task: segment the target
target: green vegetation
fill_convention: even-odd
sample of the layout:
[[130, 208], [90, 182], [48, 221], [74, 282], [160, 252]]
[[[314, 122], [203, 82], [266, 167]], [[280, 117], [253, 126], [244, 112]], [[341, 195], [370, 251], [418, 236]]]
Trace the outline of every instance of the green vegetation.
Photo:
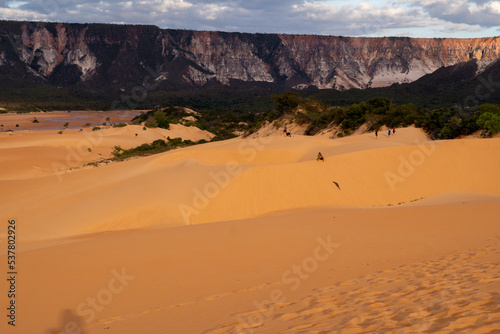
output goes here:
[[[276, 107], [270, 115], [276, 118], [287, 115], [293, 121], [300, 125], [308, 125], [305, 135], [314, 135], [327, 128], [338, 127], [342, 132], [338, 133], [339, 138], [349, 134], [366, 123], [369, 130], [379, 130], [382, 126], [393, 127], [402, 127], [413, 125], [423, 128], [433, 139], [451, 139], [470, 134], [482, 129], [490, 134], [500, 133], [500, 105], [492, 104], [484, 104], [475, 108], [444, 107], [435, 109], [420, 108], [413, 104], [396, 105], [386, 98], [382, 97], [376, 97], [364, 102], [356, 103], [345, 107], [333, 106], [313, 99], [300, 97], [296, 94], [287, 94], [272, 96]], [[280, 123], [274, 122], [275, 126]]]
[[480, 114], [477, 119], [476, 123], [479, 128], [483, 130], [483, 134], [489, 133], [490, 134], [495, 134], [500, 132], [500, 105], [489, 104], [485, 104], [479, 108]]
[[127, 126], [127, 124], [125, 123], [118, 123], [113, 125], [114, 128], [118, 128]]
[[[203, 130], [206, 130], [216, 135], [215, 140], [223, 140], [236, 137], [234, 131], [246, 131], [255, 125], [258, 115], [253, 113], [247, 113], [240, 111], [224, 111], [213, 109], [201, 111], [196, 113], [187, 108], [179, 107], [170, 107], [162, 109], [149, 111], [138, 116], [132, 120], [132, 124], [141, 124], [143, 121], [146, 127], [161, 127], [166, 129], [170, 128], [170, 124], [183, 124], [186, 126], [195, 126]], [[186, 117], [191, 117], [195, 120], [185, 120]], [[265, 117], [265, 113], [259, 113], [260, 117]]]
[[151, 128], [155, 128], [158, 127], [158, 124], [156, 120], [152, 117], [151, 117], [147, 119], [145, 123], [144, 122], [145, 127]]
[[273, 102], [274, 107], [264, 112], [245, 112], [240, 110], [226, 111], [216, 109], [193, 111], [187, 108], [179, 107], [171, 107], [149, 111], [138, 116], [132, 121], [133, 125], [144, 123], [148, 127], [162, 127], [167, 128], [172, 124], [181, 124], [198, 127], [203, 130], [207, 130], [216, 135], [211, 141], [225, 140], [236, 137], [236, 133], [250, 134], [258, 130], [265, 122], [269, 122], [277, 129], [288, 123], [294, 123], [307, 126], [305, 135], [314, 135], [326, 129], [335, 128], [339, 137], [349, 135], [362, 125], [366, 123], [368, 131], [374, 131], [379, 129], [383, 126], [391, 127], [402, 127], [414, 125], [423, 129], [434, 139], [450, 139], [471, 134], [481, 129], [487, 134], [493, 134], [499, 132], [498, 121], [500, 114], [500, 105], [492, 104], [486, 104], [473, 108], [445, 107], [431, 109], [419, 107], [413, 103], [398, 105], [384, 97], [375, 97], [365, 101], [345, 106], [334, 106], [311, 98], [303, 97], [295, 92], [280, 94], [275, 94], [270, 98]]
[[291, 111], [297, 107], [301, 101], [301, 99], [298, 93], [299, 92], [288, 92], [284, 94], [276, 94], [271, 96], [271, 100], [273, 101], [275, 106], [275, 110], [279, 113], [282, 113]]
[[112, 153], [114, 157], [113, 160], [122, 160], [136, 156], [145, 156], [160, 153], [181, 147], [185, 147], [200, 144], [206, 143], [206, 140], [201, 140], [197, 142], [194, 142], [190, 140], [182, 140], [182, 138], [172, 138], [168, 137], [167, 142], [161, 139], [156, 140], [149, 144], [146, 143], [134, 148], [126, 150], [122, 149], [120, 146], [116, 146]]

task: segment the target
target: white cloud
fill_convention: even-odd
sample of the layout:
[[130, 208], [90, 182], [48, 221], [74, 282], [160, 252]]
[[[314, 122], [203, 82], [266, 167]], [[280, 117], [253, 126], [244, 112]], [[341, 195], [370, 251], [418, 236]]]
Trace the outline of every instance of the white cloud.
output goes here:
[[500, 15], [500, 2], [494, 1], [496, 2], [492, 2], [488, 5], [489, 9], [493, 14]]
[[476, 34], [480, 31], [491, 27], [490, 31], [498, 30], [500, 19], [500, 2], [481, 0], [470, 1], [462, 0], [357, 0], [353, 1], [313, 0], [142, 0], [138, 1], [120, 0], [90, 0], [83, 2], [76, 0], [38, 0], [32, 1], [8, 0], [0, 0], [0, 18], [22, 20], [46, 20], [83, 23], [92, 22], [143, 24], [154, 24], [163, 28], [173, 28], [251, 32], [267, 32], [303, 34], [318, 34], [360, 36], [395, 35], [409, 34], [414, 37], [423, 34], [431, 35], [440, 33], [453, 36], [455, 32]]
[[45, 15], [39, 13], [35, 11], [30, 11], [20, 10], [16, 8], [0, 8], [0, 19], [3, 20], [13, 20], [11, 19], [20, 20], [44, 20], [46, 19]]
[[497, 1], [479, 1], [457, 0], [411, 0], [407, 1], [400, 1], [408, 4], [414, 7], [420, 8], [426, 12], [430, 17], [437, 18], [446, 22], [457, 24], [465, 24], [473, 26], [475, 25], [483, 27], [497, 27], [500, 23], [500, 3]]

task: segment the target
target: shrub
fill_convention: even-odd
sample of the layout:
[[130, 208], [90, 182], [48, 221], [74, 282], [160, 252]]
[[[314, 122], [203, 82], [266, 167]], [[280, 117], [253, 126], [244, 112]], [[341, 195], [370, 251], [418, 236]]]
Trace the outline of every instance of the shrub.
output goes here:
[[118, 124], [114, 124], [113, 127], [116, 128], [125, 127], [128, 125], [125, 123], [116, 123]]
[[499, 114], [495, 114], [491, 112], [483, 112], [479, 117], [476, 122], [477, 124], [481, 129], [489, 131], [491, 134], [495, 134], [499, 132], [500, 132], [500, 116]]
[[144, 127], [150, 128], [154, 128], [158, 127], [158, 124], [156, 120], [154, 120], [156, 119], [151, 117], [147, 119], [144, 125], [146, 126]]
[[182, 145], [182, 138], [178, 137], [171, 139], [169, 136], [167, 139], [171, 145], [176, 146], [180, 145], [181, 143]]
[[296, 108], [299, 104], [300, 98], [299, 94], [295, 92], [287, 92], [289, 93], [281, 94], [276, 94], [271, 96], [271, 99], [274, 103], [276, 111], [280, 113], [291, 111]]
[[164, 112], [160, 110], [159, 110], [155, 112], [153, 118], [154, 116], [154, 121], [156, 121], [157, 127], [163, 128], [165, 129], [169, 129], [169, 124], [167, 120], [166, 116]]
[[156, 146], [167, 146], [167, 144], [163, 139], [159, 139], [154, 141], [153, 141], [151, 145]]
[[196, 121], [188, 120], [189, 121], [185, 121], [183, 125], [187, 127], [195, 126], [196, 127], [200, 127], [198, 123]]
[[114, 151], [113, 149], [112, 153], [114, 156], [119, 156], [123, 150], [120, 146], [114, 146]]

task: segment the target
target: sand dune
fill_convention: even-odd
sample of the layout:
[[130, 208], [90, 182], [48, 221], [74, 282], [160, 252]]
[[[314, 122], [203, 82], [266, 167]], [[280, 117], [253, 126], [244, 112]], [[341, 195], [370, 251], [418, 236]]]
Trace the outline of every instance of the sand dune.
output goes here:
[[48, 176], [58, 173], [66, 172], [71, 169], [80, 168], [89, 163], [110, 157], [112, 149], [116, 146], [120, 146], [125, 149], [133, 148], [144, 143], [150, 143], [155, 140], [179, 137], [196, 141], [203, 139], [210, 140], [214, 135], [194, 127], [187, 127], [177, 124], [172, 124], [169, 130], [159, 128], [143, 130], [143, 126], [131, 125], [126, 127], [116, 128], [108, 127], [98, 131], [94, 131], [90, 128], [64, 130], [62, 134], [52, 130], [34, 130], [17, 131], [13, 133], [0, 133], [0, 180], [18, 180]]
[[[353, 331], [370, 333], [375, 328], [387, 331], [407, 329], [409, 333], [418, 333], [420, 326], [432, 327], [434, 334], [468, 316], [472, 327], [499, 328], [498, 318], [499, 248], [498, 238], [500, 232], [496, 218], [500, 213], [499, 201], [482, 203], [460, 203], [420, 208], [409, 206], [394, 208], [304, 210], [255, 219], [166, 229], [107, 233], [69, 239], [22, 253], [19, 271], [23, 274], [19, 304], [23, 306], [18, 331], [33, 333], [61, 333], [66, 323], [77, 322], [88, 333], [238, 333], [253, 333], [245, 330], [252, 326], [256, 333], [304, 332], [308, 333]], [[113, 278], [118, 274], [127, 278], [121, 287]], [[109, 296], [107, 292], [111, 281], [116, 292]], [[320, 245], [331, 243], [331, 253]]]
[[[500, 215], [500, 139], [472, 139], [432, 142], [417, 128], [398, 129], [396, 135], [366, 133], [340, 139], [329, 139], [329, 135], [284, 137], [280, 135], [215, 142], [92, 168], [83, 165], [109, 155], [115, 144], [127, 148], [168, 136], [195, 140], [210, 139], [210, 135], [194, 128], [176, 127], [166, 130], [130, 126], [93, 131], [66, 130], [61, 136], [53, 131], [24, 131], [0, 135], [0, 202], [1, 222], [14, 218], [18, 223], [20, 262], [19, 326], [14, 329], [2, 322], [1, 333], [366, 333], [379, 332], [408, 333], [448, 333], [461, 330], [465, 333], [489, 333], [500, 329], [498, 304]], [[314, 160], [319, 150], [325, 157], [324, 163]], [[5, 247], [0, 260], [6, 262]]]
[[[497, 168], [500, 164], [500, 141], [496, 139], [409, 143], [412, 138], [422, 139], [419, 130], [411, 128], [398, 131], [398, 137], [376, 140], [367, 134], [359, 138], [334, 141], [323, 137], [270, 137], [246, 140], [240, 139], [191, 147], [149, 157], [93, 168], [59, 174], [53, 171], [45, 171], [49, 176], [19, 180], [3, 181], [3, 188], [7, 190], [0, 197], [0, 201], [27, 223], [25, 237], [35, 239], [64, 236], [84, 233], [145, 227], [150, 225], [175, 226], [251, 218], [278, 211], [331, 206], [355, 206], [362, 207], [396, 205], [448, 192], [467, 191], [478, 193], [500, 194]], [[29, 164], [31, 160], [14, 155], [6, 163], [11, 167], [10, 179], [21, 176], [22, 166]], [[50, 159], [58, 154], [50, 145], [57, 144], [57, 137], [44, 148], [36, 148], [47, 153], [45, 160], [36, 161], [39, 166], [53, 164]], [[120, 134], [112, 133], [103, 139], [103, 148], [112, 146]], [[49, 221], [72, 222], [55, 230]], [[325, 162], [317, 162], [315, 158], [318, 151], [323, 151]], [[133, 130], [125, 129], [120, 136], [125, 137]], [[24, 147], [28, 150], [35, 149], [27, 143]], [[26, 203], [31, 203], [29, 210], [24, 210]], [[72, 210], [60, 210], [61, 206]]]

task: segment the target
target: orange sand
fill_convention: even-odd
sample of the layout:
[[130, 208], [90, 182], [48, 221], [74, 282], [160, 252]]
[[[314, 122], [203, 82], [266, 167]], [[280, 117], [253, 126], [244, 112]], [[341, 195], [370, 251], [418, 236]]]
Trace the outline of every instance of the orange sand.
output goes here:
[[[500, 139], [472, 139], [432, 142], [417, 128], [398, 129], [395, 136], [364, 134], [333, 140], [325, 136], [267, 137], [216, 142], [92, 168], [83, 165], [109, 155], [115, 144], [127, 148], [167, 136], [196, 140], [211, 136], [194, 128], [177, 127], [167, 132], [131, 127], [100, 130], [103, 137], [89, 137], [96, 132], [67, 130], [60, 136], [54, 131], [25, 131], [0, 135], [0, 232], [2, 237], [0, 262], [6, 264], [6, 236], [8, 219], [17, 219], [18, 318], [15, 328], [7, 325], [6, 305], [0, 327], [1, 333], [420, 333], [493, 333], [500, 330], [500, 222], [500, 154]], [[3, 305], [8, 304], [6, 279], [0, 285]], [[78, 152], [80, 158], [68, 159], [68, 148]], [[324, 162], [314, 161], [319, 150], [326, 157]]]

